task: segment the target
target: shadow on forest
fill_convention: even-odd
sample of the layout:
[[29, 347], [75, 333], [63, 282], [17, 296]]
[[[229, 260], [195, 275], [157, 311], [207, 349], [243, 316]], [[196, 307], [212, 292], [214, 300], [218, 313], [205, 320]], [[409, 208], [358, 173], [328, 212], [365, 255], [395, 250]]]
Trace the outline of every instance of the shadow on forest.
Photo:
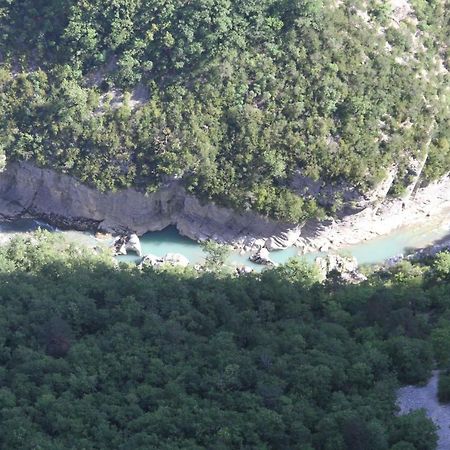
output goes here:
[[[321, 284], [315, 282], [313, 269], [297, 261], [274, 270], [237, 278], [223, 274], [171, 270], [155, 272], [122, 265], [120, 270], [101, 257], [53, 251], [16, 244], [0, 253], [1, 382], [0, 397], [3, 431], [0, 440], [2, 448], [70, 448], [74, 441], [79, 448], [161, 449], [216, 448], [300, 448], [385, 449], [401, 441], [411, 442], [411, 448], [433, 448], [433, 427], [421, 413], [396, 418], [394, 396], [397, 383], [414, 383], [427, 380], [434, 358], [428, 339], [436, 314], [448, 310], [448, 295], [437, 301], [434, 287], [420, 283], [416, 271], [402, 274], [402, 282], [395, 282], [395, 269], [389, 286], [377, 278], [360, 285], [341, 285], [337, 279]], [[422, 447], [417, 443], [427, 434], [431, 447]], [[449, 294], [446, 283], [439, 288]]]

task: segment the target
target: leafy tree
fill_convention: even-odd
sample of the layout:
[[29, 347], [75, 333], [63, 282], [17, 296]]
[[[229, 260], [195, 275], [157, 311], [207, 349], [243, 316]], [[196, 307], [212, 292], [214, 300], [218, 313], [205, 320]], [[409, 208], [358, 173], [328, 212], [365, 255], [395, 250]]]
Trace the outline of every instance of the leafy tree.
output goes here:
[[438, 396], [439, 402], [444, 403], [449, 403], [450, 401], [450, 371], [446, 370], [448, 371], [441, 372], [439, 375], [438, 388]]
[[230, 249], [227, 245], [219, 244], [212, 240], [207, 240], [202, 243], [202, 249], [206, 254], [205, 263], [205, 267], [210, 270], [215, 270], [221, 267], [223, 267], [230, 253]]

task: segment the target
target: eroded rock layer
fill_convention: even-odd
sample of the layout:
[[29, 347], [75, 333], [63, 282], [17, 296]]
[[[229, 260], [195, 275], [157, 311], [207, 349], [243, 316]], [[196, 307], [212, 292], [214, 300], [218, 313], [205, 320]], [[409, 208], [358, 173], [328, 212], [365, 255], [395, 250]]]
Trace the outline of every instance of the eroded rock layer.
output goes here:
[[446, 176], [440, 182], [416, 189], [401, 199], [387, 199], [386, 195], [366, 196], [352, 212], [337, 219], [311, 220], [303, 224], [293, 224], [279, 223], [251, 212], [239, 213], [212, 203], [204, 204], [186, 192], [178, 181], [172, 181], [154, 193], [148, 194], [132, 189], [103, 193], [87, 186], [69, 176], [47, 169], [38, 168], [29, 162], [11, 163], [0, 175], [0, 217], [7, 220], [23, 217], [41, 218], [58, 226], [124, 234], [134, 233], [141, 235], [147, 232], [161, 230], [170, 225], [175, 225], [181, 234], [195, 240], [213, 239], [219, 242], [228, 243], [247, 250], [257, 250], [265, 246], [269, 251], [296, 245], [305, 253], [318, 250], [327, 251], [364, 241], [380, 235], [387, 234], [402, 226], [416, 224], [440, 216], [450, 218], [450, 179]]

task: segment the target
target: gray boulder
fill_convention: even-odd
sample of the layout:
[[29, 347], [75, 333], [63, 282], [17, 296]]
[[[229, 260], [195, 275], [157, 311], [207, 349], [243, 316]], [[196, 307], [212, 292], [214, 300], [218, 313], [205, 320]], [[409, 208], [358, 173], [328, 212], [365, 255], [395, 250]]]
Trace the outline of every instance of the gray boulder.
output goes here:
[[367, 279], [365, 276], [358, 271], [358, 263], [356, 257], [347, 257], [334, 254], [330, 254], [324, 257], [320, 257], [316, 258], [315, 263], [320, 273], [322, 280], [325, 280], [332, 271], [335, 271], [339, 273], [342, 280], [353, 283], [361, 282]]
[[173, 266], [186, 267], [189, 265], [189, 260], [184, 255], [176, 253], [169, 253], [165, 255], [164, 259], [164, 263], [167, 263], [173, 265]]
[[271, 267], [275, 267], [278, 265], [270, 259], [270, 257], [269, 250], [263, 246], [256, 254], [252, 255], [249, 257], [250, 261], [251, 261], [257, 264], [265, 265]]
[[148, 265], [154, 267], [160, 267], [167, 264], [174, 266], [181, 267], [187, 267], [189, 264], [189, 260], [184, 256], [180, 254], [174, 253], [168, 253], [163, 257], [159, 257], [155, 255], [149, 254], [144, 257], [139, 265], [141, 267]]
[[236, 267], [236, 274], [240, 276], [243, 276], [248, 274], [253, 273], [254, 270], [251, 267], [247, 266], [240, 266]]
[[115, 238], [112, 244], [113, 251], [115, 256], [122, 255], [126, 255], [130, 251], [135, 252], [140, 258], [142, 255], [142, 250], [140, 241], [138, 236], [134, 233], [129, 235], [121, 235]]

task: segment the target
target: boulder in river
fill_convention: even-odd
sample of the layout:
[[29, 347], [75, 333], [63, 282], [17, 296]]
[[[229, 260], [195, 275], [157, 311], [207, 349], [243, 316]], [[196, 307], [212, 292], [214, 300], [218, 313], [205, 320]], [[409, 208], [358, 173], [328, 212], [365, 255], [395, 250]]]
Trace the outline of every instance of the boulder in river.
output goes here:
[[366, 280], [366, 277], [358, 271], [358, 263], [356, 257], [347, 257], [334, 254], [330, 254], [324, 257], [320, 257], [316, 258], [315, 263], [318, 268], [323, 280], [332, 272], [337, 272], [342, 280], [352, 283], [360, 282]]
[[128, 235], [122, 235], [115, 238], [113, 242], [112, 247], [114, 251], [115, 256], [122, 255], [126, 255], [128, 251], [134, 251], [138, 256], [142, 256], [142, 250], [139, 238], [135, 233]]
[[126, 250], [135, 252], [140, 258], [142, 255], [142, 249], [141, 244], [139, 238], [136, 234], [133, 233], [128, 236], [126, 242]]
[[404, 259], [404, 255], [403, 254], [399, 254], [387, 259], [384, 264], [388, 267], [390, 267], [394, 266], [400, 262]]
[[277, 264], [270, 259], [270, 257], [269, 250], [263, 246], [256, 254], [252, 255], [249, 257], [250, 261], [251, 261], [257, 264], [265, 265], [271, 267], [276, 267]]
[[189, 260], [184, 255], [176, 253], [169, 253], [165, 255], [164, 259], [164, 263], [168, 263], [174, 266], [187, 267], [189, 264]]
[[236, 267], [236, 274], [240, 276], [243, 276], [248, 274], [253, 273], [254, 270], [251, 267], [247, 266], [243, 265], [245, 266], [240, 266]]
[[126, 245], [126, 236], [119, 236], [114, 239], [112, 246], [114, 252], [114, 256], [125, 255], [127, 254]]
[[163, 257], [159, 257], [155, 255], [149, 254], [143, 257], [138, 267], [142, 267], [148, 265], [154, 267], [160, 267], [166, 264], [179, 267], [187, 267], [189, 264], [189, 260], [184, 256], [180, 254], [174, 253], [168, 253]]
[[157, 256], [152, 254], [148, 254], [143, 257], [139, 265], [139, 267], [141, 267], [145, 265], [148, 265], [154, 267], [161, 265], [163, 262], [163, 258]]

